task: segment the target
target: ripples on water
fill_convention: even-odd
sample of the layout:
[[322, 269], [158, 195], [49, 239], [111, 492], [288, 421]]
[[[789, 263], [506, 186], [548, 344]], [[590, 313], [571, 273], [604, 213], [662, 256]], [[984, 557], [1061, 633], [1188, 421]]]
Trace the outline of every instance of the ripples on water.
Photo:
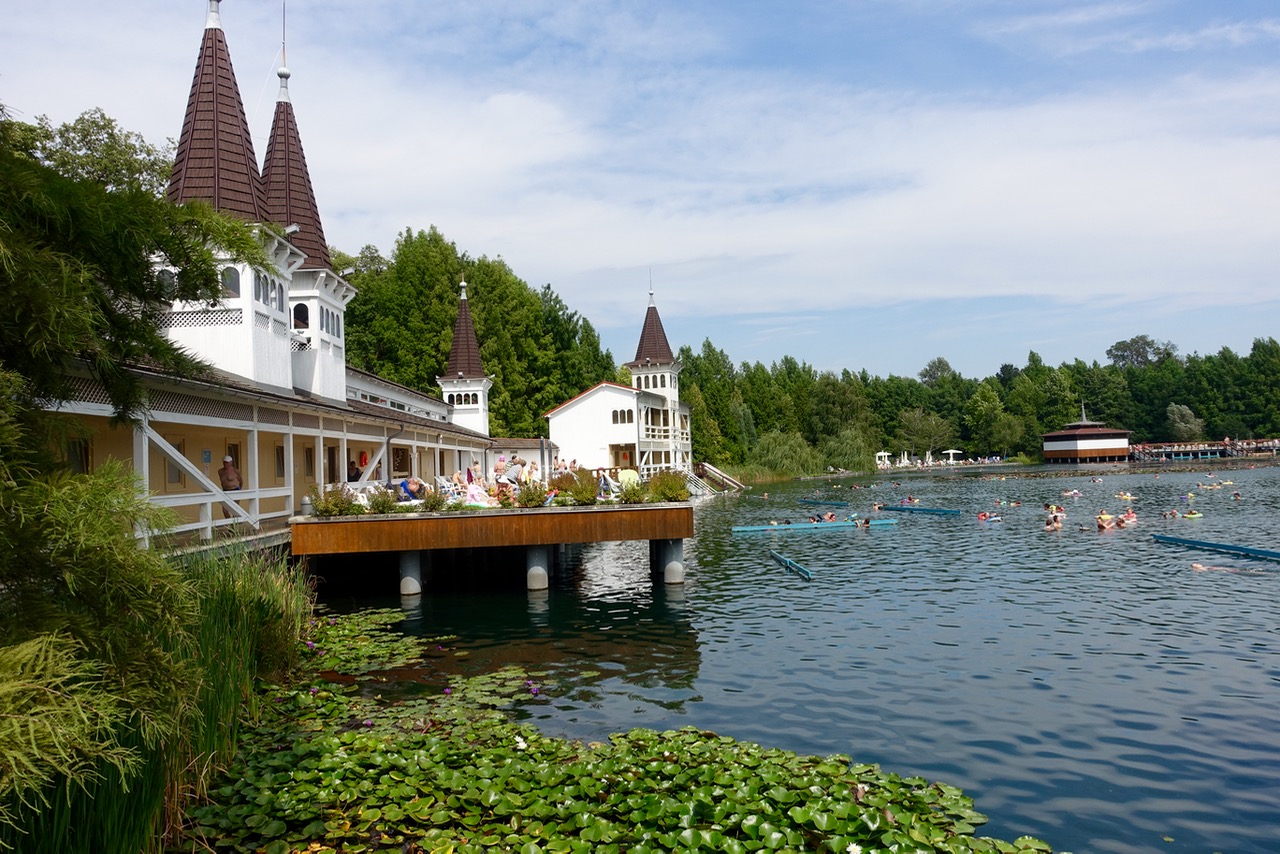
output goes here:
[[[806, 754], [848, 753], [906, 776], [915, 774], [961, 786], [992, 819], [982, 832], [1008, 839], [1027, 833], [1076, 852], [1280, 851], [1280, 736], [1275, 725], [1280, 688], [1280, 565], [1155, 543], [1151, 532], [1277, 549], [1280, 468], [1220, 472], [1236, 484], [1195, 497], [1202, 521], [1160, 519], [1207, 473], [1113, 474], [1059, 478], [914, 477], [866, 491], [809, 482], [770, 490], [770, 501], [748, 496], [713, 499], [696, 510], [696, 537], [685, 545], [691, 572], [683, 590], [652, 585], [644, 543], [592, 545], [554, 581], [548, 597], [531, 597], [521, 590], [432, 595], [411, 623], [418, 632], [457, 634], [470, 670], [515, 663], [548, 670], [552, 688], [521, 710], [546, 732], [591, 740], [639, 725], [660, 729], [691, 725]], [[865, 515], [872, 500], [892, 502], [911, 492], [926, 506], [961, 508], [961, 518], [891, 513], [898, 526], [810, 533], [733, 535], [730, 526], [806, 516], [817, 508], [795, 502], [814, 491], [849, 500]], [[1098, 534], [1092, 514], [1128, 505], [1113, 496], [1124, 489], [1135, 494], [1140, 527]], [[1063, 532], [1043, 533], [1043, 502], [1065, 503], [1069, 516]], [[809, 584], [785, 573], [767, 557], [773, 547], [812, 570]], [[1191, 571], [1193, 560], [1247, 571]], [[1002, 511], [1003, 523], [978, 523], [982, 509]], [[1084, 498], [1059, 497], [1076, 487]]]

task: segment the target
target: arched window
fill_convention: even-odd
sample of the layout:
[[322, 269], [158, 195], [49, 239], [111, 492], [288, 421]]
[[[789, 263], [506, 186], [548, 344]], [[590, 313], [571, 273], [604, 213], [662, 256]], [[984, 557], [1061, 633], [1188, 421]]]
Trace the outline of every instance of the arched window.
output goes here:
[[634, 423], [634, 410], [626, 410], [626, 419], [627, 423]]
[[335, 326], [336, 328], [335, 337], [342, 338], [342, 315], [338, 314], [335, 314]]
[[447, 402], [452, 406], [455, 402], [455, 397], [453, 394], [449, 394], [447, 400]]
[[254, 276], [254, 300], [260, 302], [265, 302], [265, 276], [259, 271], [255, 271]]
[[650, 379], [647, 375], [644, 378], [644, 388], [649, 390], [650, 386]]
[[286, 311], [286, 304], [287, 298], [286, 283], [282, 282], [277, 283], [275, 308], [282, 313]]
[[225, 267], [221, 273], [221, 279], [223, 296], [232, 297], [240, 297], [240, 277], [239, 270], [234, 267]]
[[612, 424], [619, 424], [619, 410], [612, 410]]
[[293, 312], [293, 327], [296, 329], [309, 329], [309, 307], [304, 303], [299, 303], [295, 305]]
[[667, 384], [666, 383], [666, 377], [667, 376], [664, 375], [660, 376], [660, 383], [661, 387], [665, 388]]

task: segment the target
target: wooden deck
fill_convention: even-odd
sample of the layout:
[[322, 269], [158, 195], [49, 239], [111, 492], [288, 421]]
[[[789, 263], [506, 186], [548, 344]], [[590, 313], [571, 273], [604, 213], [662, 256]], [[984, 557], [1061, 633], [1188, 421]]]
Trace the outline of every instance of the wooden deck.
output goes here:
[[693, 507], [687, 503], [641, 505], [618, 505], [591, 507], [514, 509], [344, 517], [291, 517], [292, 550], [295, 555], [312, 555], [514, 546], [532, 546], [609, 541], [648, 540], [681, 540], [693, 536]]

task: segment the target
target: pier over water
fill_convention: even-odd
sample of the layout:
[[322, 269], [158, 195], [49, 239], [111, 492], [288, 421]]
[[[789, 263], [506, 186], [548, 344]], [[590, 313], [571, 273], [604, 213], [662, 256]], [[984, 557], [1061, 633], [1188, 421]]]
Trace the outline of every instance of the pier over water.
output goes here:
[[476, 549], [519, 546], [526, 548], [526, 579], [529, 589], [546, 589], [554, 548], [568, 544], [636, 540], [649, 540], [651, 570], [662, 573], [666, 584], [679, 584], [684, 582], [683, 540], [693, 535], [693, 508], [687, 502], [637, 505], [484, 510], [441, 513], [400, 513], [377, 516], [329, 517], [293, 517], [290, 521], [293, 554], [300, 556], [389, 552], [400, 554], [400, 592], [405, 595], [421, 594], [421, 574], [424, 564], [429, 566], [431, 551], [450, 549]]

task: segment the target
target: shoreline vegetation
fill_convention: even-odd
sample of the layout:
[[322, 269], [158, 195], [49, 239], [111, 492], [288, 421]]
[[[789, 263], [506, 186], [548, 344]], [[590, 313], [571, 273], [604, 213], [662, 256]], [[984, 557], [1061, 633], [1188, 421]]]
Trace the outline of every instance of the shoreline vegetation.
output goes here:
[[290, 685], [264, 686], [257, 723], [245, 726], [238, 755], [211, 784], [208, 801], [192, 803], [177, 851], [228, 850], [243, 852], [458, 852], [743, 851], [764, 850], [845, 852], [904, 851], [992, 852], [1051, 851], [1046, 843], [1027, 837], [1007, 842], [974, 835], [985, 819], [956, 787], [895, 775], [845, 756], [801, 756], [690, 728], [667, 732], [633, 730], [594, 744], [547, 737], [511, 714], [522, 704], [536, 704], [558, 688], [538, 673], [509, 668], [439, 686], [422, 685], [418, 697], [386, 699], [380, 691], [392, 670], [400, 676], [421, 658], [454, 656], [449, 638], [404, 638], [390, 628], [404, 617], [396, 610], [332, 616], [319, 611], [301, 642], [308, 672]]

